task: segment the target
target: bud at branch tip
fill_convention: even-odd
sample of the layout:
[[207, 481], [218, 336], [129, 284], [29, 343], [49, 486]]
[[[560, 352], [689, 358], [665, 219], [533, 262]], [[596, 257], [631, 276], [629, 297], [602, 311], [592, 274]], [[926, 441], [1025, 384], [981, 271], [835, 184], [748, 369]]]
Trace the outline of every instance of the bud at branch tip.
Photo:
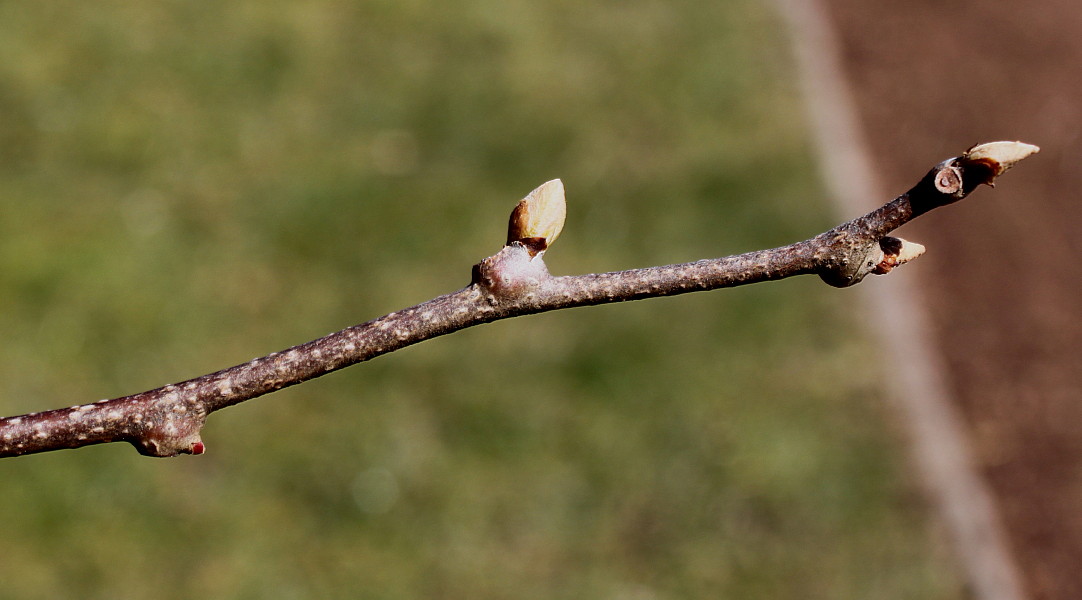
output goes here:
[[982, 182], [992, 186], [995, 179], [1020, 161], [1040, 151], [1040, 147], [1017, 141], [999, 141], [975, 145], [965, 152], [959, 159], [964, 163], [976, 163], [985, 166], [989, 171], [988, 178]]

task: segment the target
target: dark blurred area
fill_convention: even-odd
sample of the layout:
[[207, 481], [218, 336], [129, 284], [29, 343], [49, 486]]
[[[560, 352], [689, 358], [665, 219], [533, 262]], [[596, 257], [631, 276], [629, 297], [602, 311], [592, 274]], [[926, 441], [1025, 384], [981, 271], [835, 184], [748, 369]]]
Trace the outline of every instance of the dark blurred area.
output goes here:
[[1039, 145], [1042, 152], [1010, 175], [1011, 199], [992, 193], [913, 224], [911, 238], [930, 241], [930, 270], [923, 279], [956, 396], [970, 423], [978, 460], [998, 497], [1014, 549], [1034, 598], [1068, 600], [1082, 596], [1082, 440], [1082, 267], [1074, 255], [1079, 249], [1079, 200], [1082, 172], [1082, 4], [1068, 0], [1043, 0], [1028, 3], [934, 2], [868, 2], [829, 0], [866, 130], [891, 192], [902, 192], [931, 162], [978, 141], [1020, 140]]

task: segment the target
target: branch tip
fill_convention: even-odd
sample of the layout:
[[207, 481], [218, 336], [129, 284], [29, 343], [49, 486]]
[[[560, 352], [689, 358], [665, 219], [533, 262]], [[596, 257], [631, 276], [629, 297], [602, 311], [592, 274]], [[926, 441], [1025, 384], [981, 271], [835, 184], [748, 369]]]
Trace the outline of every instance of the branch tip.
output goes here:
[[988, 174], [981, 182], [993, 187], [996, 178], [1022, 160], [1041, 151], [1038, 146], [1016, 141], [999, 141], [974, 145], [963, 154], [959, 159], [964, 165], [982, 165], [988, 170]]

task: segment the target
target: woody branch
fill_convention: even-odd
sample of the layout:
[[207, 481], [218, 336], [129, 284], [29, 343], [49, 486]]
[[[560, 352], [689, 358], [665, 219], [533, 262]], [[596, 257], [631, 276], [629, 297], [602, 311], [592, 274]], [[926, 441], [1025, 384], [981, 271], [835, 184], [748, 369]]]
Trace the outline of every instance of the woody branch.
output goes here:
[[0, 419], [0, 458], [117, 441], [130, 442], [143, 455], [164, 457], [205, 452], [199, 432], [212, 412], [432, 338], [494, 320], [554, 310], [717, 289], [814, 273], [832, 286], [845, 287], [861, 282], [868, 274], [883, 274], [923, 253], [924, 247], [887, 235], [912, 219], [935, 208], [961, 200], [981, 184], [992, 185], [998, 175], [1039, 149], [1016, 141], [981, 144], [939, 164], [906, 193], [874, 211], [807, 240], [777, 248], [681, 264], [579, 276], [552, 276], [542, 258], [562, 230], [565, 212], [563, 184], [558, 180], [547, 182], [520, 202], [510, 217], [507, 242], [499, 252], [474, 266], [472, 281], [466, 288], [280, 352], [197, 378], [129, 396], [53, 410]]

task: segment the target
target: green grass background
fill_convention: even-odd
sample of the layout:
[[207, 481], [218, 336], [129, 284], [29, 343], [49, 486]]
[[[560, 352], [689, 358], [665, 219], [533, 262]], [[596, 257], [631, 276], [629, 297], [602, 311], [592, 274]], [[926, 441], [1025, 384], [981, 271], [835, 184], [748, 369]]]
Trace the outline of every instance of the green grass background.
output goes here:
[[[538, 183], [560, 176], [567, 186], [569, 222], [547, 260], [557, 274], [613, 270], [730, 254], [803, 239], [835, 220], [819, 186], [783, 30], [769, 6], [751, 1], [497, 1], [219, 1], [0, 3], [0, 413], [17, 414], [132, 393], [232, 365], [457, 289], [468, 282], [471, 265], [500, 248], [510, 208]], [[725, 291], [534, 316], [466, 330], [216, 414], [204, 431], [208, 455], [150, 460], [119, 444], [0, 461], [0, 598], [567, 598], [644, 600], [678, 598], [959, 598], [960, 587], [909, 472], [866, 355], [872, 351], [855, 326], [856, 295], [806, 278]]]

